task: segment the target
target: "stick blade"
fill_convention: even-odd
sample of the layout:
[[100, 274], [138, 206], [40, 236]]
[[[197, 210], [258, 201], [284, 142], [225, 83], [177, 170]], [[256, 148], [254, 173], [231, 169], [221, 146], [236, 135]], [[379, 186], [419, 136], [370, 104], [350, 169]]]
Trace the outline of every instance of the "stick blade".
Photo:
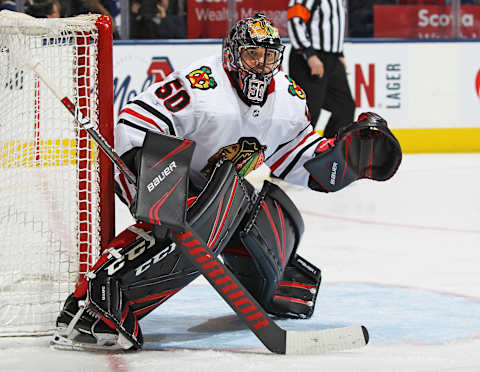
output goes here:
[[321, 354], [363, 347], [369, 342], [369, 335], [367, 329], [363, 326], [347, 326], [349, 327], [336, 328], [317, 331], [287, 331], [286, 340], [286, 355], [317, 354]]

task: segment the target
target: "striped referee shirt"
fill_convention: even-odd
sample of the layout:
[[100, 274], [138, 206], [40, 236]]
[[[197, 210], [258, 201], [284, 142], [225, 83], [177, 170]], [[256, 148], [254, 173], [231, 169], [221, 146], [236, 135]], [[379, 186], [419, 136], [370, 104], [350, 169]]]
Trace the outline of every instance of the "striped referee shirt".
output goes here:
[[296, 50], [301, 50], [305, 58], [311, 57], [315, 50], [320, 50], [326, 52], [343, 54], [343, 49], [345, 25], [345, 13], [343, 0], [289, 0], [289, 4], [287, 14], [289, 36], [292, 46]]

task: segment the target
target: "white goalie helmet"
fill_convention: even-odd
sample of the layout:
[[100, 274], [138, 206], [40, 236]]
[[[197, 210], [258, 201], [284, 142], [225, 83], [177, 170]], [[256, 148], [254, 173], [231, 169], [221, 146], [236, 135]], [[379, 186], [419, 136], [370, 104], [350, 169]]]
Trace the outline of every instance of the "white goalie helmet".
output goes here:
[[266, 99], [267, 89], [273, 77], [280, 69], [283, 58], [284, 46], [280, 38], [277, 28], [274, 27], [271, 21], [262, 14], [258, 13], [251, 17], [244, 18], [240, 20], [233, 26], [223, 44], [223, 65], [247, 101], [252, 104], [260, 104]]

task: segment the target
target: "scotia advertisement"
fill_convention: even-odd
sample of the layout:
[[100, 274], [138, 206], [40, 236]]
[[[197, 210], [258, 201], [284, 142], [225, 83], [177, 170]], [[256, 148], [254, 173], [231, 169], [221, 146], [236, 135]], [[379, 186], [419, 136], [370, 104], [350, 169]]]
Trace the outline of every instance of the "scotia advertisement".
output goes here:
[[[451, 6], [443, 5], [376, 5], [374, 8], [374, 34], [376, 38], [387, 38], [391, 37], [400, 38], [420, 38], [424, 39], [435, 38], [449, 38], [454, 36], [453, 31], [454, 27]], [[460, 37], [465, 38], [480, 38], [480, 5], [464, 5], [460, 7], [460, 23], [459, 25]]]

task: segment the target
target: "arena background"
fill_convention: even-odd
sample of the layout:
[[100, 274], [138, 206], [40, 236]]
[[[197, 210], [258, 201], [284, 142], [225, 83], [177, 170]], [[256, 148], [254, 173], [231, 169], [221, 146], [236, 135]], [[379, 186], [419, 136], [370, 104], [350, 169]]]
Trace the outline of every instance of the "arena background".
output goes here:
[[[373, 111], [385, 117], [400, 142], [405, 153], [480, 152], [480, 40], [467, 40], [446, 42], [441, 40], [420, 40], [356, 39], [346, 41], [345, 54], [348, 66], [349, 80], [357, 108], [356, 112]], [[200, 40], [148, 41], [115, 41], [114, 48], [115, 116], [127, 101], [153, 83], [163, 80], [171, 71], [187, 66], [199, 58], [221, 52], [221, 39]], [[289, 42], [285, 40], [287, 47], [284, 63], [284, 71], [288, 73]], [[328, 111], [321, 115], [319, 127], [328, 119]]]

